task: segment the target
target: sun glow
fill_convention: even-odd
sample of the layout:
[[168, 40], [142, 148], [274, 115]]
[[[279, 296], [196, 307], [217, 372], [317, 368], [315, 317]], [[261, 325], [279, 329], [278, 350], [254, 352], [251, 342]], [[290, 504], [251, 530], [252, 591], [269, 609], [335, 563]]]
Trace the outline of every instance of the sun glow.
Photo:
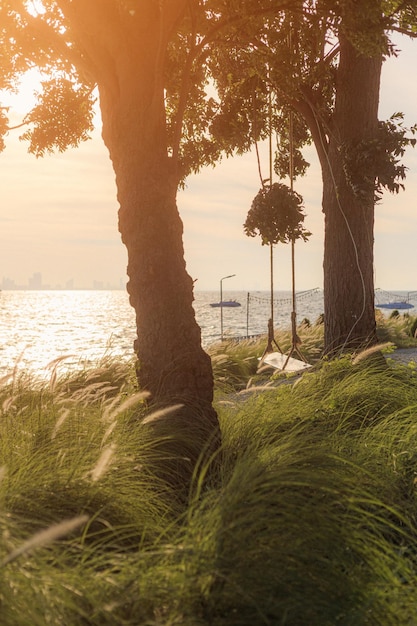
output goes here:
[[34, 16], [40, 15], [45, 13], [45, 9], [41, 0], [29, 0], [31, 1], [27, 3], [27, 9], [30, 14]]
[[16, 117], [20, 119], [31, 110], [36, 103], [36, 92], [41, 92], [41, 81], [45, 79], [38, 69], [33, 68], [23, 75], [17, 86], [16, 92], [4, 91], [0, 92], [0, 101], [2, 106], [9, 108], [9, 116], [11, 120], [16, 121]]

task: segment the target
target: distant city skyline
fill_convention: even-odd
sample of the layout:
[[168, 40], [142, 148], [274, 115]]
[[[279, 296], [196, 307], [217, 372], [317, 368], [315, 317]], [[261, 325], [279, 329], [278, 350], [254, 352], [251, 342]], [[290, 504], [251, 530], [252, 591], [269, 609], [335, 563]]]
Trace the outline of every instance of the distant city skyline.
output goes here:
[[20, 290], [81, 290], [85, 289], [92, 290], [126, 290], [126, 280], [120, 277], [119, 284], [115, 283], [107, 282], [95, 279], [89, 284], [85, 283], [83, 285], [79, 285], [75, 279], [71, 278], [62, 283], [49, 284], [43, 282], [42, 272], [35, 272], [27, 278], [27, 283], [18, 284], [14, 278], [3, 276], [1, 282], [1, 289], [5, 291]]

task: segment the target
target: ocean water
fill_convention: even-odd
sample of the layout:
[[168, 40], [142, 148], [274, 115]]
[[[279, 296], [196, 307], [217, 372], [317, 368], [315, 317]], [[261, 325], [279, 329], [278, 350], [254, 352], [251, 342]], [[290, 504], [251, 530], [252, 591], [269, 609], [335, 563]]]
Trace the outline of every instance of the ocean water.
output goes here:
[[[42, 378], [49, 378], [55, 360], [60, 359], [58, 371], [74, 370], [97, 365], [102, 358], [108, 355], [128, 360], [133, 356], [133, 342], [136, 335], [134, 310], [129, 305], [127, 293], [123, 291], [2, 291], [0, 295], [0, 378], [8, 375], [15, 370], [28, 372]], [[223, 337], [243, 337], [267, 332], [267, 323], [270, 316], [270, 298], [267, 292], [223, 292], [223, 299], [236, 299], [242, 306], [235, 308], [223, 308]], [[219, 301], [219, 294], [215, 292], [196, 292], [194, 305], [197, 321], [202, 329], [202, 345], [206, 346], [219, 340], [221, 331], [221, 309], [211, 307], [210, 303]], [[318, 289], [297, 293], [297, 318], [299, 322], [306, 317], [313, 323], [323, 311], [323, 294]], [[290, 328], [292, 301], [290, 292], [276, 292], [274, 296], [274, 326], [280, 328]]]

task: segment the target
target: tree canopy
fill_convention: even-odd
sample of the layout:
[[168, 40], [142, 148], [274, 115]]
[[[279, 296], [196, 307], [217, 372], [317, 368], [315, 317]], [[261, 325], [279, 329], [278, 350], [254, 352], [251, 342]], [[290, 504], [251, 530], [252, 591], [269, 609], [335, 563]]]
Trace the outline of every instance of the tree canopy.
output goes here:
[[[392, 2], [345, 0], [328, 0], [320, 2], [312, 0], [294, 3], [289, 7], [276, 7], [274, 12], [268, 11], [270, 2], [256, 4], [265, 10], [247, 22], [245, 27], [231, 26], [214, 54], [214, 62], [211, 68], [221, 99], [218, 115], [211, 126], [217, 142], [224, 143], [225, 151], [246, 150], [246, 141], [253, 142], [268, 135], [271, 130], [277, 137], [275, 170], [280, 179], [289, 173], [289, 111], [293, 111], [294, 175], [304, 175], [308, 166], [301, 153], [302, 147], [314, 141], [321, 162], [325, 162], [334, 111], [337, 70], [340, 57], [340, 38], [348, 37], [357, 52], [366, 56], [377, 52], [386, 56], [398, 54], [390, 38], [391, 33], [400, 32], [411, 37], [417, 36], [417, 9], [414, 2]], [[372, 146], [361, 147], [369, 153], [361, 158], [375, 161], [374, 171], [369, 173], [376, 179], [376, 191], [379, 195], [384, 188], [395, 192], [401, 189], [395, 182], [403, 177], [405, 171], [397, 159], [405, 153], [401, 149], [414, 143], [412, 136], [416, 128], [406, 129], [400, 114], [394, 113], [389, 120], [380, 122], [379, 136], [372, 141]]]

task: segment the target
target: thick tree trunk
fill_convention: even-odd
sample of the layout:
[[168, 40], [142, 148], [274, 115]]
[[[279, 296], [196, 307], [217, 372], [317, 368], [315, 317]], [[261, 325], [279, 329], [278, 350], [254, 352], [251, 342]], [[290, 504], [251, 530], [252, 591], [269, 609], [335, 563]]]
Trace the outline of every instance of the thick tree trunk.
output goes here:
[[[120, 84], [116, 97], [104, 92], [100, 96], [103, 122], [103, 137], [109, 150], [116, 176], [119, 204], [119, 229], [128, 253], [128, 290], [130, 301], [136, 312], [137, 334], [135, 349], [138, 360], [137, 374], [140, 388], [151, 392], [150, 403], [153, 408], [167, 408], [181, 404], [173, 413], [168, 413], [151, 424], [155, 441], [159, 441], [164, 462], [156, 470], [177, 487], [187, 485], [200, 455], [205, 451], [210, 454], [217, 449], [220, 441], [220, 430], [216, 412], [213, 407], [213, 377], [210, 357], [203, 350], [201, 344], [201, 331], [196, 321], [193, 306], [193, 282], [186, 270], [182, 237], [183, 227], [176, 205], [177, 179], [167, 154], [162, 89], [159, 95], [143, 92], [143, 85], [149, 84], [132, 75]], [[146, 101], [152, 101], [152, 107], [144, 106]]]
[[358, 54], [347, 39], [340, 38], [340, 62], [338, 71], [335, 107], [327, 157], [322, 160], [323, 184], [323, 209], [325, 217], [324, 278], [324, 300], [325, 352], [330, 353], [358, 348], [376, 343], [373, 270], [374, 186], [372, 177], [365, 183], [361, 180], [360, 195], [346, 178], [344, 149], [355, 150], [361, 141], [372, 139], [377, 132], [379, 91], [382, 56], [371, 58]]
[[132, 76], [120, 90], [115, 100], [102, 96], [103, 135], [111, 157], [116, 175], [119, 204], [119, 228], [128, 253], [128, 289], [130, 301], [136, 312], [137, 330], [138, 334], [135, 346], [139, 361], [138, 376], [141, 387], [151, 393], [153, 402], [163, 406], [181, 402], [208, 410], [213, 400], [213, 382], [210, 359], [201, 346], [201, 332], [196, 322], [193, 307], [193, 282], [186, 270], [182, 240], [183, 228], [176, 204], [177, 180], [166, 151], [162, 96], [158, 106], [153, 93], [153, 108], [143, 112], [143, 95], [134, 87], [138, 77]]
[[89, 71], [98, 84], [103, 128], [102, 135], [110, 154], [116, 176], [119, 205], [119, 229], [128, 253], [128, 289], [130, 301], [136, 312], [137, 336], [135, 347], [138, 359], [138, 379], [141, 388], [150, 392], [152, 406], [163, 409], [177, 404], [183, 407], [151, 423], [156, 439], [172, 442], [163, 451], [167, 461], [163, 469], [167, 474], [176, 473], [180, 480], [190, 475], [199, 456], [205, 448], [215, 449], [221, 439], [218, 421], [213, 405], [213, 378], [210, 357], [202, 350], [200, 329], [197, 325], [193, 308], [193, 282], [186, 270], [182, 238], [183, 228], [176, 204], [177, 178], [167, 146], [164, 94], [164, 58], [169, 39], [187, 6], [186, 0], [171, 0], [167, 3], [143, 2], [129, 10], [119, 2], [96, 0], [60, 1], [60, 5], [74, 28]]

